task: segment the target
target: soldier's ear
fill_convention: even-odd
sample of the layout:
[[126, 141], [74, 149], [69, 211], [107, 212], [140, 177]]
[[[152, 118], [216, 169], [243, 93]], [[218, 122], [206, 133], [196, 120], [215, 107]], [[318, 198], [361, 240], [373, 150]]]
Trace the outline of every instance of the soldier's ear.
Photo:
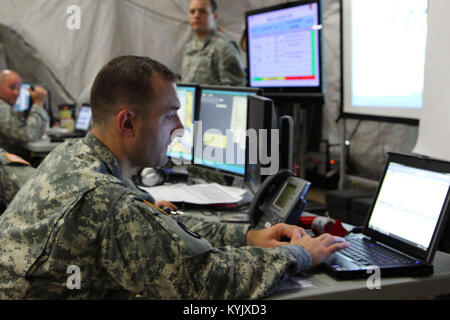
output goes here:
[[117, 113], [115, 119], [115, 125], [120, 134], [127, 137], [133, 137], [135, 134], [135, 125], [134, 127], [136, 117], [136, 113], [133, 111], [129, 109], [123, 109]]

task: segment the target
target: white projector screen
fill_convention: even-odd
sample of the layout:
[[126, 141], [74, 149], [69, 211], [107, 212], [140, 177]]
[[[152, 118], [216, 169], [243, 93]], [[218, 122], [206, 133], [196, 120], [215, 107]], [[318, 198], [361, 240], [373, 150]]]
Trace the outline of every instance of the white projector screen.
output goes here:
[[450, 161], [450, 58], [450, 25], [447, 18], [450, 17], [450, 2], [447, 0], [430, 0], [429, 17], [429, 30], [427, 46], [427, 56], [425, 68], [424, 103], [422, 115], [420, 120], [418, 140], [413, 152], [431, 157]]
[[417, 123], [421, 115], [427, 30], [427, 18], [428, 0], [342, 0], [342, 77], [343, 99], [341, 112], [343, 117], [360, 118], [365, 118], [374, 120]]

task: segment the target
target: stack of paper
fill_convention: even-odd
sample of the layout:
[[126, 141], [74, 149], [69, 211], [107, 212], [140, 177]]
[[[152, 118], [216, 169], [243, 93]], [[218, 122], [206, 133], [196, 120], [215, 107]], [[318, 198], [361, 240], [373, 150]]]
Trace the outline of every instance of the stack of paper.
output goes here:
[[237, 203], [242, 200], [247, 190], [239, 188], [223, 186], [216, 183], [212, 183], [210, 184], [195, 184], [191, 185], [183, 184], [165, 185], [153, 187], [141, 187], [153, 196], [157, 200], [164, 200], [172, 202], [182, 202], [200, 205], [223, 204]]

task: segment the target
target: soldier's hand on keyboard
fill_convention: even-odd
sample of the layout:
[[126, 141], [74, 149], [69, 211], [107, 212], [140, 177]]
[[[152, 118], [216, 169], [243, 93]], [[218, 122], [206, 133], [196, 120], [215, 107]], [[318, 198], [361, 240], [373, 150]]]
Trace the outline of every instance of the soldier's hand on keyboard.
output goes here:
[[263, 229], [249, 230], [247, 234], [247, 244], [251, 246], [257, 246], [266, 248], [270, 248], [275, 247], [281, 245], [289, 244], [289, 242], [283, 241], [284, 237], [290, 239], [290, 243], [293, 243], [299, 239], [307, 233], [303, 229], [299, 227], [294, 225], [289, 225], [284, 223], [280, 223], [275, 225], [268, 228]]
[[331, 254], [337, 251], [347, 248], [349, 244], [345, 239], [325, 233], [317, 237], [312, 238], [306, 234], [302, 236], [299, 240], [295, 241], [294, 240], [294, 244], [299, 245], [305, 248], [310, 254], [312, 259], [312, 263], [311, 267], [317, 266], [325, 260]]

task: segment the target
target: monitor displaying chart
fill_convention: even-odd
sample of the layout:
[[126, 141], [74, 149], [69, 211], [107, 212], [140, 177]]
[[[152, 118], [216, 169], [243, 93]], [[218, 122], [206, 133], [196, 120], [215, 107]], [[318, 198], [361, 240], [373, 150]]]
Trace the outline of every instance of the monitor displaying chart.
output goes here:
[[272, 88], [306, 88], [311, 92], [315, 88], [319, 90], [321, 86], [320, 43], [320, 10], [319, 1], [298, 1], [296, 2], [251, 11], [246, 13], [248, 46], [249, 83], [251, 87]]

